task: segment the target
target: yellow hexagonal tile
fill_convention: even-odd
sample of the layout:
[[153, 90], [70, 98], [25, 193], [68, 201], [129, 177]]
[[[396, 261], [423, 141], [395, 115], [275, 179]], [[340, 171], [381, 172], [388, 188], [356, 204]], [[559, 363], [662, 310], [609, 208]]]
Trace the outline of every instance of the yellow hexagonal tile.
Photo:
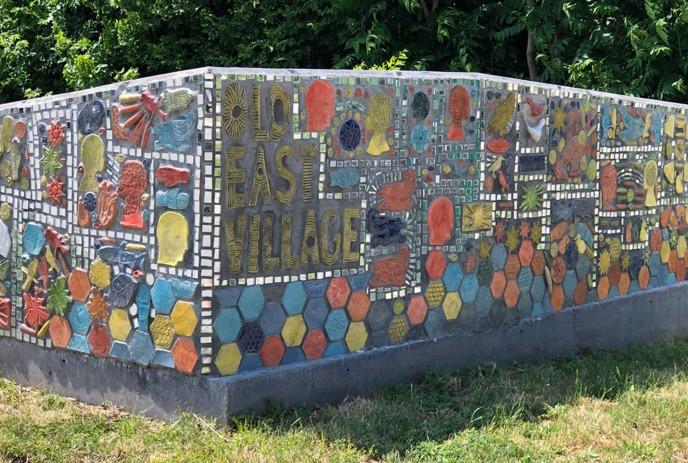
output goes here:
[[307, 330], [303, 317], [300, 315], [295, 315], [287, 318], [281, 331], [282, 337], [287, 346], [298, 346], [300, 345]]
[[151, 325], [150, 330], [152, 334], [155, 345], [168, 350], [171, 346], [175, 332], [171, 317], [164, 315], [157, 315]]
[[681, 235], [680, 235], [677, 240], [676, 249], [680, 258], [682, 258], [685, 254], [685, 253], [688, 248], [688, 243], [686, 240], [685, 236]]
[[440, 304], [445, 294], [444, 286], [441, 280], [433, 280], [435, 281], [430, 281], [426, 289], [425, 294], [426, 299], [427, 303], [430, 308], [438, 307]]
[[660, 255], [661, 261], [664, 265], [668, 262], [670, 255], [671, 251], [670, 242], [667, 240], [664, 240], [660, 249]]
[[180, 335], [185, 336], [192, 336], [196, 327], [198, 322], [198, 318], [195, 312], [193, 303], [185, 301], [177, 301], [173, 308], [171, 316], [175, 331]]
[[358, 351], [364, 348], [367, 339], [368, 333], [365, 326], [364, 322], [352, 322], [349, 327], [345, 339], [345, 341], [350, 352]]
[[127, 311], [123, 309], [114, 309], [110, 315], [109, 324], [110, 332], [113, 339], [122, 341], [126, 341], [131, 331], [132, 327]]
[[229, 344], [225, 344], [221, 346], [216, 355], [215, 364], [218, 370], [221, 375], [230, 375], [236, 373], [239, 367], [242, 357], [239, 347], [236, 343], [231, 343]]
[[457, 318], [460, 312], [462, 304], [460, 297], [458, 292], [448, 292], [445, 297], [442, 306], [445, 316], [447, 320], [453, 320]]

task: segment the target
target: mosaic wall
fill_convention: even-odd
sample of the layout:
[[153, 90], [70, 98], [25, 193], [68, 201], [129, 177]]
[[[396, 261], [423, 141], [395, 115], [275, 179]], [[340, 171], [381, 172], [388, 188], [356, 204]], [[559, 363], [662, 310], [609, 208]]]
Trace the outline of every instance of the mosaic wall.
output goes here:
[[0, 107], [0, 334], [36, 344], [189, 373], [222, 375], [311, 360], [454, 333], [484, 331], [602, 300], [685, 280], [688, 261], [688, 205], [687, 107], [470, 74], [360, 73], [236, 70], [210, 68]]

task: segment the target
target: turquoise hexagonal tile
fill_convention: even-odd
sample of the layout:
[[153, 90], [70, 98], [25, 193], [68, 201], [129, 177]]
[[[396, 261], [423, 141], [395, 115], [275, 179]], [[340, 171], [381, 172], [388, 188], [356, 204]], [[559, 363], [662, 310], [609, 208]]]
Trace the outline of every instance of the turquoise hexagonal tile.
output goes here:
[[546, 289], [544, 277], [542, 275], [534, 277], [533, 282], [531, 286], [530, 292], [534, 302], [542, 302], [544, 297], [545, 291]]
[[68, 349], [84, 353], [90, 353], [90, 347], [86, 336], [79, 334], [73, 334], [67, 347]]
[[221, 309], [214, 322], [213, 323], [214, 331], [220, 342], [224, 344], [232, 342], [236, 339], [238, 333], [241, 326], [241, 318], [237, 309], [235, 308], [229, 308], [225, 309]]
[[439, 337], [444, 334], [444, 330], [446, 322], [443, 309], [441, 308], [436, 308], [430, 310], [427, 315], [424, 324], [424, 326], [430, 338], [435, 338]]
[[168, 280], [161, 278], [155, 279], [155, 281], [151, 289], [151, 295], [153, 306], [158, 314], [169, 314], [176, 301], [176, 299], [172, 284]]
[[332, 341], [339, 341], [343, 339], [349, 324], [349, 321], [345, 309], [337, 309], [331, 311], [328, 315], [325, 324], [325, 329], [329, 339]]
[[132, 335], [129, 345], [129, 351], [131, 358], [133, 361], [142, 365], [148, 365], [151, 361], [155, 352], [155, 349], [153, 343], [149, 334], [138, 330]]
[[494, 245], [491, 251], [490, 255], [495, 271], [503, 270], [505, 264], [507, 259], [508, 255], [507, 251], [504, 245], [500, 243]]
[[263, 309], [264, 301], [264, 297], [262, 289], [260, 286], [249, 286], [244, 289], [239, 299], [238, 304], [241, 313], [245, 320], [254, 320], [259, 317]]
[[259, 323], [265, 334], [267, 336], [279, 335], [286, 319], [285, 311], [280, 303], [275, 301], [266, 303], [260, 318]]
[[565, 275], [563, 285], [565, 293], [569, 298], [573, 297], [574, 292], [578, 283], [578, 281], [575, 270], [568, 270]]
[[294, 315], [302, 313], [307, 297], [303, 282], [289, 282], [285, 288], [282, 297], [282, 302], [285, 309], [289, 315]]
[[324, 357], [333, 357], [346, 354], [349, 352], [346, 346], [343, 342], [334, 342], [329, 344], [326, 348], [324, 353]]
[[471, 274], [464, 277], [462, 281], [460, 286], [460, 290], [461, 300], [465, 302], [473, 302], [476, 298], [479, 287], [478, 283], [477, 278], [475, 274]]
[[443, 275], [443, 279], [445, 287], [448, 292], [458, 291], [463, 278], [463, 274], [459, 263], [449, 263], [446, 268]]
[[175, 368], [175, 364], [170, 351], [161, 349], [156, 349], [150, 364], [152, 365], [170, 368]]
[[85, 335], [87, 334], [91, 323], [91, 318], [86, 303], [80, 302], [74, 302], [72, 305], [68, 315], [68, 319], [72, 330], [74, 334]]
[[127, 344], [123, 342], [119, 341], [114, 341], [110, 349], [110, 356], [117, 359], [124, 361], [130, 361], [130, 356]]

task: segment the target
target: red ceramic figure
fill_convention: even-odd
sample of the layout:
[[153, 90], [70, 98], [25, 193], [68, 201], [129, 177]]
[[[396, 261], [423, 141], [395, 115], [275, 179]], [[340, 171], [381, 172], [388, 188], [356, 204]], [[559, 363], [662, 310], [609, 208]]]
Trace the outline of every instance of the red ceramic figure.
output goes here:
[[405, 285], [405, 275], [410, 259], [410, 251], [408, 246], [401, 246], [393, 255], [375, 260], [371, 265], [371, 270], [372, 276], [370, 284], [371, 287], [397, 287]]
[[117, 214], [118, 206], [118, 197], [115, 185], [110, 180], [102, 180], [99, 185], [99, 191], [97, 208], [100, 226], [104, 228], [109, 228], [114, 221]]
[[123, 227], [138, 229], [144, 229], [144, 221], [141, 213], [142, 205], [142, 196], [148, 186], [148, 180], [146, 168], [140, 161], [134, 160], [129, 160], [125, 162], [120, 175], [120, 180], [117, 193], [124, 201], [124, 210], [120, 222]]
[[307, 130], [315, 132], [323, 131], [329, 126], [334, 114], [334, 92], [332, 86], [329, 82], [322, 80], [316, 80], [311, 84], [306, 93], [305, 100], [307, 115]]
[[400, 181], [387, 184], [381, 186], [377, 194], [381, 201], [378, 205], [379, 212], [397, 212], [410, 211], [413, 206], [412, 196], [415, 191], [416, 181], [415, 173], [411, 170], [407, 170]]
[[444, 245], [451, 237], [452, 231], [454, 227], [454, 206], [448, 198], [444, 197], [438, 197], [432, 201], [428, 209], [428, 223], [429, 245]]
[[167, 165], [162, 165], [156, 171], [156, 177], [158, 181], [162, 182], [165, 186], [169, 188], [182, 183], [185, 184], [189, 183], [189, 170], [184, 168], [179, 168]]
[[449, 106], [449, 110], [451, 118], [451, 124], [447, 136], [448, 139], [454, 141], [460, 141], [465, 139], [465, 131], [463, 127], [463, 121], [469, 117], [470, 113], [470, 98], [466, 89], [462, 86], [456, 85], [450, 90]]
[[10, 329], [11, 325], [11, 298], [0, 298], [0, 329], [4, 329], [6, 330]]

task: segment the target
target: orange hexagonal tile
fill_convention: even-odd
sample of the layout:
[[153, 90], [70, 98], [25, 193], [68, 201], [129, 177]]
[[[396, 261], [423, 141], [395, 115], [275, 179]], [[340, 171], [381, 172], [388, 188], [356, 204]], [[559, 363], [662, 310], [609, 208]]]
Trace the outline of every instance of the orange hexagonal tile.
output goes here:
[[87, 337], [92, 353], [98, 357], [108, 357], [109, 351], [112, 341], [107, 326], [103, 323], [93, 323]]
[[508, 308], [512, 308], [516, 306], [518, 302], [520, 291], [518, 284], [516, 280], [508, 280], [504, 293], [504, 300]]
[[493, 278], [491, 284], [491, 290], [492, 294], [495, 299], [499, 298], [503, 295], [506, 285], [506, 277], [503, 271], [499, 271], [494, 273]]
[[609, 280], [610, 287], [617, 286], [619, 282], [622, 273], [620, 264], [617, 262], [613, 262], [610, 266], [607, 276]]
[[631, 282], [630, 276], [627, 272], [623, 272], [625, 273], [622, 273], [619, 279], [618, 286], [620, 294], [623, 295], [627, 294], [630, 288]]
[[638, 276], [638, 280], [639, 286], [641, 289], [645, 289], [648, 287], [650, 276], [649, 268], [645, 265], [640, 268]]
[[327, 298], [332, 308], [341, 308], [345, 306], [351, 291], [348, 281], [345, 277], [336, 277], [331, 280], [326, 293]]
[[607, 276], [602, 276], [599, 280], [597, 286], [597, 293], [599, 300], [603, 300], [607, 298], [609, 291], [610, 287], [609, 280]]
[[679, 261], [680, 261], [677, 250], [671, 250], [668, 261], [668, 268], [670, 272], [675, 273], [676, 273], [677, 270], [679, 266]]
[[566, 264], [564, 260], [561, 256], [556, 256], [552, 261], [550, 266], [552, 283], [557, 284], [561, 284], [563, 281], [566, 274]]
[[347, 307], [350, 317], [352, 321], [361, 321], [365, 319], [371, 304], [367, 291], [363, 290], [352, 292]]
[[303, 343], [302, 348], [307, 359], [312, 360], [320, 358], [323, 354], [327, 345], [327, 339], [323, 330], [318, 329], [307, 333]]
[[86, 302], [91, 290], [91, 284], [87, 273], [84, 269], [78, 268], [74, 268], [69, 276], [68, 283], [68, 287], [72, 297], [75, 301]]
[[553, 311], [560, 311], [563, 306], [565, 300], [565, 296], [563, 288], [561, 285], [556, 285], [552, 287], [552, 292], [550, 296], [550, 299]]
[[190, 339], [186, 338], [178, 338], [175, 342], [172, 349], [172, 357], [174, 361], [176, 369], [181, 372], [189, 374], [193, 373], [194, 370], [199, 358], [194, 342]]
[[530, 265], [532, 261], [534, 253], [534, 248], [531, 240], [524, 240], [521, 244], [518, 254], [521, 265], [525, 267]]
[[540, 250], [535, 251], [531, 262], [531, 267], [532, 271], [535, 276], [542, 275], [544, 271], [545, 264], [546, 264], [544, 252]]
[[676, 279], [679, 281], [683, 281], [685, 280], [686, 272], [686, 268], [684, 259], [679, 259], [678, 266], [676, 270]]
[[576, 304], [580, 305], [586, 302], [587, 298], [588, 290], [588, 286], [585, 280], [579, 280], [573, 295], [574, 300]]
[[422, 324], [428, 311], [428, 307], [423, 296], [421, 295], [415, 295], [411, 297], [407, 311], [407, 315], [410, 323], [413, 325]]
[[53, 345], [60, 348], [66, 348], [72, 336], [72, 331], [68, 321], [64, 318], [60, 316], [55, 316], [50, 320], [49, 331], [50, 337]]
[[519, 259], [517, 255], [513, 254], [509, 256], [505, 264], [504, 271], [507, 280], [512, 280], [516, 279], [521, 267]]
[[444, 272], [447, 263], [446, 258], [443, 252], [438, 250], [433, 250], [428, 253], [427, 258], [425, 263], [425, 267], [429, 278], [432, 279], [436, 279], [441, 278]]
[[279, 335], [271, 336], [266, 338], [259, 352], [259, 356], [264, 366], [269, 367], [276, 366], [280, 364], [286, 350], [284, 343]]

